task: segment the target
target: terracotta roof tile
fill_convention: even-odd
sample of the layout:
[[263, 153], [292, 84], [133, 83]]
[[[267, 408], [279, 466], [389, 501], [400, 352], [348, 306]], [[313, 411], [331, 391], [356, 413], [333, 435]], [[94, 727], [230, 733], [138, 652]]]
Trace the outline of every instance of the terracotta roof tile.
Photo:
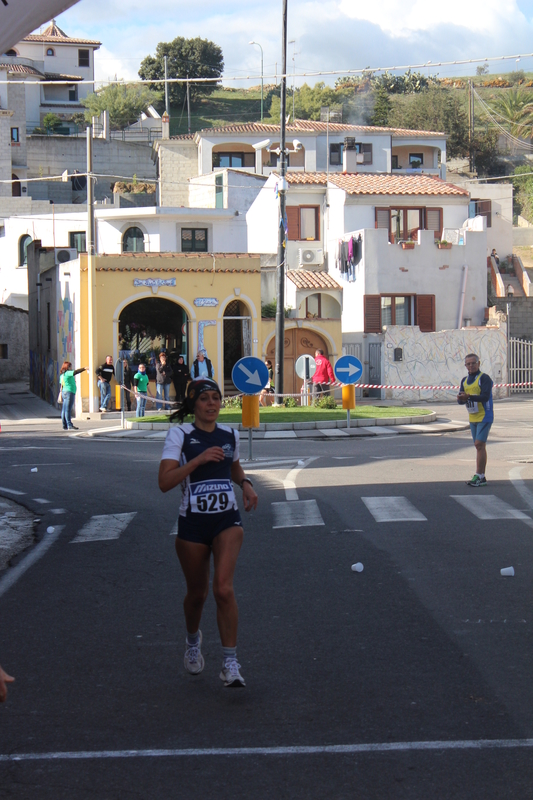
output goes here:
[[444, 181], [437, 177], [422, 174], [412, 175], [405, 175], [365, 173], [350, 174], [344, 173], [330, 173], [329, 179], [334, 185], [352, 195], [444, 195], [466, 197], [470, 196], [468, 190]]
[[[329, 130], [330, 134], [344, 134], [357, 133], [369, 135], [382, 133], [399, 137], [410, 137], [414, 136], [421, 137], [443, 137], [447, 135], [442, 132], [373, 126], [354, 125], [339, 123], [331, 123], [309, 120], [298, 120], [285, 126], [288, 135], [294, 133], [325, 133]], [[273, 135], [280, 135], [280, 126], [276, 124], [250, 122], [202, 129], [199, 133], [212, 134], [260, 134], [269, 133]]]
[[75, 38], [70, 37], [56, 25], [55, 20], [54, 19], [42, 34], [31, 34], [25, 37], [22, 41], [31, 42], [59, 43], [88, 44], [100, 46], [102, 42], [94, 40]]
[[44, 74], [35, 68], [24, 64], [18, 63], [0, 63], [0, 69], [6, 69], [9, 73], [14, 74], [19, 74], [34, 75], [43, 78], [45, 77]]
[[46, 79], [52, 81], [68, 80], [77, 81], [83, 81], [83, 77], [81, 76], [72, 75], [59, 73], [50, 73], [46, 72], [45, 75]]
[[286, 274], [289, 279], [294, 283], [297, 288], [302, 289], [334, 289], [341, 290], [342, 288], [328, 273], [321, 271], [308, 271], [299, 269], [297, 270], [288, 270]]
[[304, 172], [289, 172], [286, 175], [287, 182], [292, 185], [326, 185], [328, 177], [327, 173], [321, 172], [310, 173]]

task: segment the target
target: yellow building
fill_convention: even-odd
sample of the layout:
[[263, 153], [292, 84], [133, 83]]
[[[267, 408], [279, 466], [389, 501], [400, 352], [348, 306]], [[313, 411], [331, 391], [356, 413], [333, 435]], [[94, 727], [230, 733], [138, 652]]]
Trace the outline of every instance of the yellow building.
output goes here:
[[[235, 392], [230, 373], [237, 360], [246, 355], [272, 359], [274, 365], [275, 319], [261, 319], [261, 256], [249, 254], [132, 253], [117, 255], [99, 255], [94, 258], [95, 269], [93, 327], [89, 326], [88, 256], [82, 253], [77, 260], [58, 263], [53, 250], [46, 252], [35, 241], [29, 261], [30, 331], [30, 358], [33, 390], [53, 403], [57, 395], [58, 373], [63, 360], [71, 360], [76, 366], [92, 366], [91, 372], [80, 375], [76, 413], [99, 410], [99, 397], [94, 370], [110, 355], [114, 364], [125, 354], [136, 367], [141, 353], [146, 361], [163, 347], [175, 355], [183, 354], [187, 365], [191, 365], [199, 348], [205, 348], [214, 368], [214, 375], [226, 394]], [[299, 392], [301, 383], [294, 374], [294, 363], [298, 356], [321, 347], [332, 360], [341, 355], [341, 326], [339, 319], [319, 319], [291, 318], [285, 320], [285, 392]], [[57, 315], [57, 343], [49, 331]], [[93, 344], [93, 365], [89, 359], [91, 335]]]

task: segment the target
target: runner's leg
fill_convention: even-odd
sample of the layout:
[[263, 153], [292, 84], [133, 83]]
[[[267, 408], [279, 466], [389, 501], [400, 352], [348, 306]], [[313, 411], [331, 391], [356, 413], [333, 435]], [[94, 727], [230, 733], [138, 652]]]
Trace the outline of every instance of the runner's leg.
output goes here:
[[203, 608], [209, 589], [209, 576], [210, 548], [206, 545], [176, 538], [176, 551], [187, 583], [187, 593], [184, 600], [184, 609], [187, 632], [193, 634], [198, 631]]
[[477, 440], [475, 441], [476, 455], [476, 471], [478, 475], [485, 474], [486, 469], [487, 459], [486, 443], [482, 441]]
[[213, 592], [217, 606], [217, 622], [223, 647], [235, 647], [237, 642], [238, 614], [238, 608], [234, 593], [233, 580], [238, 555], [242, 545], [243, 537], [243, 527], [234, 526], [223, 531], [213, 540], [214, 569]]

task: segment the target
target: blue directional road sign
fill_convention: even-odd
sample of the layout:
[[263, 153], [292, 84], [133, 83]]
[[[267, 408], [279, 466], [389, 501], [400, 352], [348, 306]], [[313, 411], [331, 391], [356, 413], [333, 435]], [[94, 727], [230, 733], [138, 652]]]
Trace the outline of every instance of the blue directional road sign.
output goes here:
[[241, 392], [245, 394], [252, 395], [259, 393], [265, 386], [269, 380], [268, 368], [258, 357], [248, 356], [237, 361], [232, 370], [232, 380], [236, 388]]
[[334, 365], [334, 373], [338, 381], [344, 384], [349, 384], [356, 383], [360, 378], [362, 376], [363, 368], [361, 361], [352, 355], [346, 355], [339, 358]]

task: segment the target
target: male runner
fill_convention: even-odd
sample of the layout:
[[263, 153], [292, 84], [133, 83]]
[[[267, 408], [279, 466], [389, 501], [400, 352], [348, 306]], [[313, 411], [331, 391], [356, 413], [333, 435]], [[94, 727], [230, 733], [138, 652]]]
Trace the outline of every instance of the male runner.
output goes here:
[[479, 357], [475, 354], [471, 353], [465, 356], [465, 365], [469, 374], [462, 379], [457, 399], [458, 403], [467, 406], [471, 431], [476, 451], [476, 472], [467, 485], [479, 488], [487, 485], [485, 474], [487, 460], [486, 443], [493, 420], [493, 405], [492, 392], [493, 382], [489, 376], [481, 372]]

